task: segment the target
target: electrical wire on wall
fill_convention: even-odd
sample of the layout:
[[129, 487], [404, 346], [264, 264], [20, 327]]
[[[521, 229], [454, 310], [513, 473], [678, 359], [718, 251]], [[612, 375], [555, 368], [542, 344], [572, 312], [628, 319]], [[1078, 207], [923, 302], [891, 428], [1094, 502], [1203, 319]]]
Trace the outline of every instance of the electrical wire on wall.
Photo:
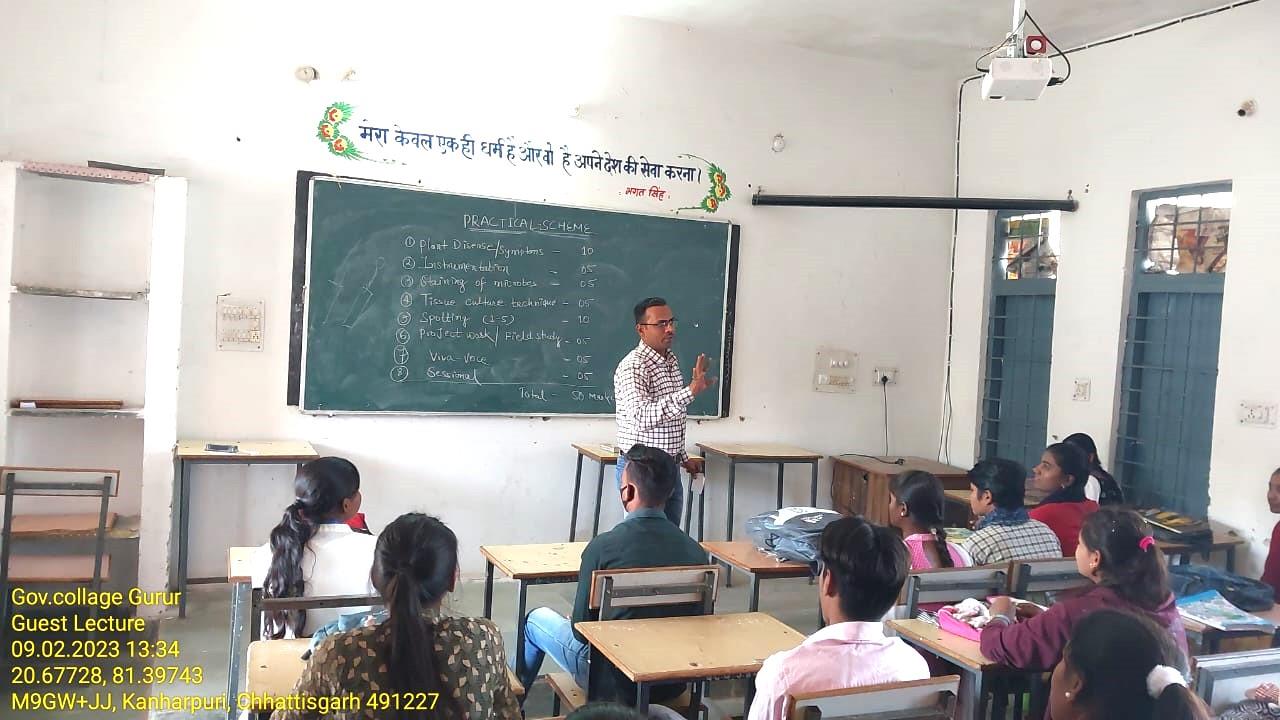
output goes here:
[[881, 377], [879, 383], [882, 386], [883, 398], [884, 436], [885, 440], [885, 456], [890, 456], [890, 450], [889, 413], [888, 407], [887, 390], [887, 378]]
[[[956, 257], [958, 242], [958, 228], [959, 210], [953, 212], [953, 230], [952, 234], [948, 292], [948, 309], [942, 418], [937, 456], [940, 461], [950, 464], [950, 446], [952, 423], [952, 367], [954, 336], [954, 320]], [[1060, 85], [1070, 77], [1071, 70], [1069, 54], [1145, 35], [1190, 21], [1214, 15], [1256, 3], [1261, 0], [1241, 0], [1214, 8], [1184, 16], [1135, 31], [1075, 46], [1064, 51], [1045, 36], [1057, 54], [1051, 57], [1062, 57], [1067, 64], [1067, 75], [1062, 78], [1052, 78], [1049, 85]], [[962, 116], [964, 89], [970, 81], [982, 79], [982, 74], [963, 78], [958, 87], [955, 132], [954, 169], [954, 197], [960, 197], [960, 173]], [[1010, 33], [1003, 41], [975, 60], [975, 69], [985, 73], [985, 69], [979, 65], [980, 61], [1008, 45], [1010, 38], [1014, 33]], [[1024, 12], [1023, 20], [1030, 20], [1033, 26], [1044, 36], [1043, 30], [1029, 14]]]

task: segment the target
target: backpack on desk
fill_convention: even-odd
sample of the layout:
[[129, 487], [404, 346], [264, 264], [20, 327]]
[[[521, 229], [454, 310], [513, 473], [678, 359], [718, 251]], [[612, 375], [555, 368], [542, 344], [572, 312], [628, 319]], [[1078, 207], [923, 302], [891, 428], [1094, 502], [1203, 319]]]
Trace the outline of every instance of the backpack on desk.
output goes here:
[[758, 549], [782, 560], [815, 564], [818, 559], [818, 548], [822, 533], [830, 523], [842, 517], [840, 513], [829, 510], [809, 507], [787, 507], [753, 516], [746, 521], [746, 532]]
[[1262, 582], [1230, 573], [1210, 566], [1200, 565], [1176, 565], [1169, 568], [1169, 580], [1171, 589], [1178, 598], [1194, 595], [1212, 590], [1217, 591], [1233, 605], [1247, 612], [1259, 612], [1271, 609], [1275, 600], [1273, 588]]

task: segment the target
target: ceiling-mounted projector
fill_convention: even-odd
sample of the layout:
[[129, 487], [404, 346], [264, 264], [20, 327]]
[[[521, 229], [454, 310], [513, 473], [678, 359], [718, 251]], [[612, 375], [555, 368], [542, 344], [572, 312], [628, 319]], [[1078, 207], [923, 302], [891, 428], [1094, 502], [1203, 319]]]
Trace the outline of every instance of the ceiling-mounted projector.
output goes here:
[[[975, 63], [975, 67], [983, 73], [982, 88], [983, 97], [992, 100], [1037, 100], [1047, 87], [1065, 82], [1070, 76], [1070, 61], [1062, 51], [1057, 48], [1026, 9], [1026, 0], [1013, 0], [1012, 28], [1004, 40], [984, 53]], [[1066, 63], [1067, 74], [1062, 77], [1054, 77], [1053, 58], [1047, 54], [1051, 46]], [[1024, 32], [1024, 25], [1029, 22], [1039, 34], [1029, 35]], [[980, 67], [981, 60], [992, 57], [988, 67]]]
[[1053, 77], [1053, 63], [1048, 57], [997, 57], [992, 60], [982, 83], [983, 98], [991, 99], [1018, 100], [1035, 100], [1039, 98]]

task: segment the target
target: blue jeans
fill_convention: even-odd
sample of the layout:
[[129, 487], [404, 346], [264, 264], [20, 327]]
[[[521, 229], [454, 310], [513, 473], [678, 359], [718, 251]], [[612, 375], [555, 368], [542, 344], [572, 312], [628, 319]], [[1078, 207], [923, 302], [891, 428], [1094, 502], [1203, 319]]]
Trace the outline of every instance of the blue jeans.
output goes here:
[[[681, 512], [683, 508], [684, 493], [682, 481], [680, 479], [678, 470], [675, 486], [664, 507], [664, 514], [678, 527], [682, 527]], [[623, 454], [619, 454], [616, 466], [616, 479], [617, 487], [620, 491], [624, 469], [629, 459]]]
[[569, 619], [546, 607], [540, 607], [530, 612], [525, 619], [524, 647], [519, 650], [523, 653], [524, 674], [519, 678], [524, 687], [529, 688], [538, 677], [543, 660], [549, 654], [565, 670], [572, 674], [580, 687], [586, 688], [588, 683], [589, 655], [589, 646], [575, 638]]

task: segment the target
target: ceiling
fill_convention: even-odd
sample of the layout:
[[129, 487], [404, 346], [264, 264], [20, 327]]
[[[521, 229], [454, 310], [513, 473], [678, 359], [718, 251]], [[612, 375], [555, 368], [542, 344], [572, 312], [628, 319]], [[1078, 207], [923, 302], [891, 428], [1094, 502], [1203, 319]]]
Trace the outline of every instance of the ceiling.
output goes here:
[[[846, 57], [873, 59], [920, 69], [954, 71], [959, 76], [971, 71], [975, 57], [1003, 39], [1011, 24], [1013, 0], [753, 0], [596, 0], [595, 7], [615, 14], [673, 23], [700, 30], [785, 44]], [[1065, 49], [1223, 5], [1226, 0], [1028, 0], [1027, 8], [1052, 40]]]

